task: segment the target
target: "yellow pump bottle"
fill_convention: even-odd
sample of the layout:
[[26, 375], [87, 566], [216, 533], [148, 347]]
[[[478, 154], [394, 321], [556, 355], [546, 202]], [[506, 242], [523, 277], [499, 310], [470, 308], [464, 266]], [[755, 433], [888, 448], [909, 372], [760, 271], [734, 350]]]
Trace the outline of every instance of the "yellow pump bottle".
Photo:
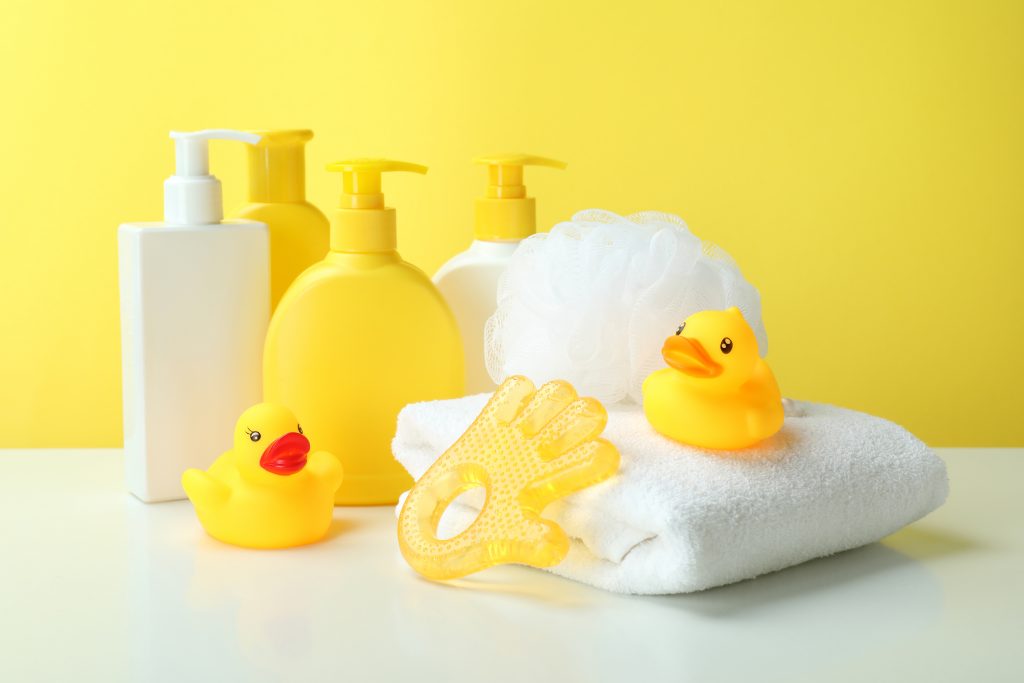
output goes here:
[[392, 455], [390, 446], [399, 410], [408, 403], [461, 396], [464, 389], [464, 362], [460, 336], [452, 313], [426, 274], [402, 259], [396, 250], [396, 210], [385, 207], [381, 186], [381, 173], [391, 171], [427, 172], [424, 166], [380, 159], [361, 159], [330, 164], [328, 170], [342, 172], [343, 188], [340, 207], [332, 215], [330, 249], [325, 258], [302, 273], [285, 293], [270, 323], [264, 350], [264, 400], [290, 406], [301, 418], [315, 450], [326, 450], [338, 456], [347, 475], [335, 498], [337, 504], [356, 505], [391, 504], [414, 483]]
[[305, 144], [314, 136], [311, 130], [277, 130], [259, 132], [260, 142], [250, 145], [248, 151], [249, 183], [249, 203], [237, 213], [237, 217], [263, 222], [268, 225], [270, 238], [271, 306], [273, 310], [289, 286], [301, 272], [324, 257], [329, 247], [329, 222], [322, 212], [306, 200], [305, 183]]

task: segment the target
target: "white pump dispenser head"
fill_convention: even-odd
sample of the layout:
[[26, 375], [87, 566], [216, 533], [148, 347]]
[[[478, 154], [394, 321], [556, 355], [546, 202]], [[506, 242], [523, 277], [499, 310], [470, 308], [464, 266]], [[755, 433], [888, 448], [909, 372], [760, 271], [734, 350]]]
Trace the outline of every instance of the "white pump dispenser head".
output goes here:
[[260, 141], [260, 135], [227, 129], [211, 129], [192, 132], [171, 132], [170, 137], [175, 141], [176, 157], [176, 173], [164, 182], [164, 214], [166, 223], [176, 225], [205, 225], [219, 223], [223, 217], [221, 186], [220, 181], [209, 173], [208, 140], [234, 140], [255, 144]]

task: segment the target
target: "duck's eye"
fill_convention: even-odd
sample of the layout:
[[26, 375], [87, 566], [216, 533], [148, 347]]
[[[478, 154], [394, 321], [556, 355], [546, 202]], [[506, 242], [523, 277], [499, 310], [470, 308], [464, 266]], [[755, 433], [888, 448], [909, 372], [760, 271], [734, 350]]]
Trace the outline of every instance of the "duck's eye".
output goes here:
[[261, 435], [259, 431], [254, 431], [250, 432], [249, 437], [253, 442], [257, 442], [261, 439]]
[[720, 344], [720, 348], [723, 354], [729, 354], [733, 347], [733, 341], [727, 337], [723, 338]]
[[297, 430], [300, 435], [304, 434], [303, 430], [301, 426], [302, 425], [297, 425]]
[[683, 323], [679, 325], [675, 333], [677, 335], [675, 336], [681, 335], [683, 331], [685, 328], [686, 323], [684, 321]]

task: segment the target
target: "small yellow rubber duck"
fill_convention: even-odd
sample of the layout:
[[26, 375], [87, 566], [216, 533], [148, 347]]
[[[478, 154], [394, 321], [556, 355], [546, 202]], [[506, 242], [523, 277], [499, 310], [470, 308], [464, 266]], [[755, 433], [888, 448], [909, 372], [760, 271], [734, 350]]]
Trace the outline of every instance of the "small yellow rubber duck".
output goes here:
[[662, 355], [670, 367], [653, 372], [643, 383], [643, 406], [646, 417], [656, 431], [679, 442], [709, 449], [741, 449], [772, 436], [781, 428], [784, 419], [781, 395], [772, 371], [759, 355], [756, 338], [738, 308], [733, 307], [723, 311], [709, 310], [692, 314], [663, 345]]
[[279, 404], [261, 403], [246, 410], [236, 423], [232, 450], [221, 455], [207, 471], [189, 469], [182, 475], [182, 483], [186, 493], [194, 505], [201, 524], [210, 536], [230, 544], [254, 548], [282, 548], [313, 543], [323, 538], [331, 525], [335, 493], [341, 484], [343, 473], [339, 460], [332, 454], [322, 451], [309, 455], [310, 445], [293, 413]]

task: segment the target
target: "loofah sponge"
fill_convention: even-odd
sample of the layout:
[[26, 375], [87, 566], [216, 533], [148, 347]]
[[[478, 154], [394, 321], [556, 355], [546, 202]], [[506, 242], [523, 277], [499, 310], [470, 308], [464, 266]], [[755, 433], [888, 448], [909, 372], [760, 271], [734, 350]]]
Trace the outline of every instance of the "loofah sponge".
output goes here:
[[497, 308], [485, 327], [485, 355], [489, 375], [498, 384], [511, 375], [525, 375], [539, 383], [557, 379], [568, 381], [582, 394], [592, 396], [605, 403], [642, 402], [641, 386], [647, 375], [665, 365], [660, 353], [662, 343], [686, 317], [700, 310], [738, 307], [754, 331], [762, 357], [767, 351], [767, 337], [761, 320], [760, 296], [725, 252], [693, 235], [681, 217], [648, 211], [624, 217], [608, 211], [590, 210], [577, 213], [571, 220], [521, 242], [499, 284]]

